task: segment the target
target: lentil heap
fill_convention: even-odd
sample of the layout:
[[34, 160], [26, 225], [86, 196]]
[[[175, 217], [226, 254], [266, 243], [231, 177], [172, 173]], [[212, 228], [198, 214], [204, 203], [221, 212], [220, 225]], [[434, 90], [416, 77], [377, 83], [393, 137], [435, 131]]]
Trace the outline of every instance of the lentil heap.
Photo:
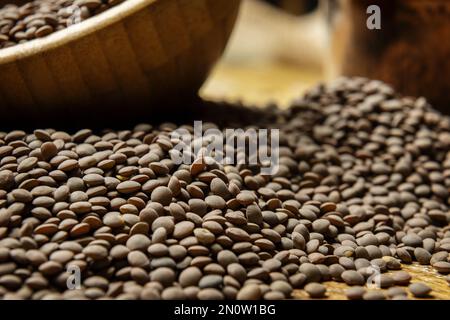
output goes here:
[[[280, 168], [274, 176], [262, 176], [257, 166], [208, 164], [198, 160], [191, 165], [176, 165], [168, 154], [176, 142], [169, 135], [177, 126], [173, 124], [139, 125], [132, 130], [95, 132], [85, 129], [72, 134], [50, 129], [36, 130], [31, 134], [18, 130], [0, 134], [0, 297], [7, 299], [280, 299], [292, 297], [294, 289], [304, 290], [313, 298], [327, 297], [326, 286], [320, 283], [330, 280], [345, 282], [352, 287], [346, 292], [349, 299], [405, 299], [408, 291], [418, 297], [428, 296], [431, 290], [426, 284], [410, 283], [411, 275], [401, 269], [401, 262], [431, 265], [442, 274], [450, 273], [450, 240], [448, 191], [450, 186], [450, 119], [433, 110], [424, 100], [400, 96], [384, 83], [358, 78], [350, 78], [319, 86], [286, 110], [267, 108], [265, 120], [255, 126], [280, 128]], [[387, 294], [365, 287], [374, 265], [382, 272], [377, 279], [382, 288], [390, 288]], [[72, 274], [66, 269], [75, 266], [81, 270], [81, 288], [68, 290], [67, 281]], [[202, 129], [214, 127], [211, 122]]]
[[124, 1], [125, 0], [34, 0], [19, 6], [12, 3], [6, 5], [0, 9], [0, 49], [13, 46], [17, 44], [44, 37], [56, 31], [63, 29], [80, 22], [100, 13]]

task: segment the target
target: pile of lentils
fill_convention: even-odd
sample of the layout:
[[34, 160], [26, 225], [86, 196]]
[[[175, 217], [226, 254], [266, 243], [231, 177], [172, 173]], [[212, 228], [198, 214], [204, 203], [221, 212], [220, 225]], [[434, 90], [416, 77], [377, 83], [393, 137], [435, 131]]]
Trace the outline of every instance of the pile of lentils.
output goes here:
[[8, 4], [0, 9], [0, 49], [9, 47], [35, 39], [44, 37], [56, 31], [67, 28], [71, 25], [81, 22], [110, 8], [124, 1], [125, 0], [34, 0], [26, 3], [21, 6], [14, 4]]
[[[288, 109], [266, 108], [266, 120], [252, 126], [280, 129], [280, 167], [275, 175], [262, 175], [256, 165], [224, 165], [199, 158], [191, 164], [176, 165], [169, 154], [177, 141], [171, 140], [171, 132], [180, 126], [168, 123], [158, 125], [140, 124], [130, 130], [108, 130], [96, 132], [84, 129], [72, 134], [52, 129], [39, 129], [30, 134], [20, 130], [0, 133], [0, 298], [7, 299], [282, 299], [295, 297], [295, 289], [304, 290], [313, 298], [327, 297], [326, 281], [340, 281], [351, 286], [346, 293], [349, 299], [406, 299], [408, 293], [418, 297], [429, 297], [434, 294], [426, 284], [412, 281], [410, 274], [402, 270], [402, 264], [418, 263], [428, 265], [444, 276], [450, 272], [450, 214], [448, 201], [450, 184], [450, 119], [433, 110], [425, 100], [400, 96], [382, 82], [358, 78], [345, 78], [313, 89]], [[381, 270], [375, 281], [388, 290], [371, 290], [366, 284], [374, 269]], [[82, 273], [78, 288], [66, 286], [74, 274], [66, 270], [78, 269]], [[204, 130], [215, 127], [213, 123], [203, 125]], [[193, 131], [192, 124], [182, 126]]]

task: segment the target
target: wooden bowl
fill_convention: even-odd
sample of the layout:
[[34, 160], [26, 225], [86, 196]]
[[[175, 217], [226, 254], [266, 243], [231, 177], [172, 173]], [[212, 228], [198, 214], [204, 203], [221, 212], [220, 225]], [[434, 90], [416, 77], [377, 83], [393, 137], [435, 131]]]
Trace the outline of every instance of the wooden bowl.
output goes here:
[[170, 111], [166, 108], [179, 108], [188, 99], [195, 96], [214, 63], [221, 55], [232, 30], [237, 14], [240, 0], [127, 0], [121, 4], [83, 22], [43, 38], [0, 50], [0, 111], [4, 118], [9, 118], [8, 124], [18, 124], [29, 122], [34, 124], [77, 121], [88, 123], [94, 121], [101, 122], [107, 118], [122, 118], [128, 115], [136, 117], [152, 114], [163, 105], [165, 113]]

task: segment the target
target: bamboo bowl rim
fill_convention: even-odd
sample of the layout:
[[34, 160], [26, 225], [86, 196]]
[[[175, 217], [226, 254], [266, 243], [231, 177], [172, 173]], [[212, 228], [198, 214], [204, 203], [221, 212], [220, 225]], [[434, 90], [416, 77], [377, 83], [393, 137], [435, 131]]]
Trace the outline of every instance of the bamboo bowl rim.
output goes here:
[[139, 11], [145, 7], [154, 3], [162, 1], [171, 1], [169, 0], [127, 0], [101, 13], [69, 27], [58, 31], [42, 38], [30, 40], [31, 41], [15, 45], [11, 47], [0, 49], [0, 65], [16, 61], [54, 49], [62, 46], [98, 31], [107, 27]]

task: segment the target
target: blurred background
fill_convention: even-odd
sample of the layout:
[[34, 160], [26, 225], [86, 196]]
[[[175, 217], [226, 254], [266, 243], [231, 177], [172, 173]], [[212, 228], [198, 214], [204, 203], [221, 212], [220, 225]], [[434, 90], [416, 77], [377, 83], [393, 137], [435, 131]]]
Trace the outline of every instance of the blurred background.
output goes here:
[[238, 20], [224, 56], [216, 67], [201, 91], [201, 95], [208, 99], [219, 100], [223, 99], [259, 105], [274, 102], [287, 106], [292, 99], [299, 96], [305, 90], [325, 78], [324, 69], [322, 63], [323, 47], [326, 35], [325, 26], [321, 23], [322, 13], [318, 9], [320, 3], [316, 0], [244, 0], [241, 5]]
[[[387, 82], [404, 95], [425, 96], [438, 109], [450, 115], [450, 83], [448, 79], [450, 68], [448, 61], [450, 54], [450, 0], [243, 0], [238, 20], [225, 55], [201, 90], [201, 95], [208, 99], [240, 100], [249, 104], [264, 104], [274, 101], [285, 107], [294, 98], [299, 97], [305, 90], [321, 81], [331, 79], [340, 75], [353, 76], [363, 76]], [[365, 24], [369, 15], [366, 8], [373, 3], [381, 8], [381, 30], [369, 30]]]
[[[450, 7], [450, 0], [242, 0], [238, 20], [224, 56], [200, 91], [201, 97], [211, 100], [241, 101], [246, 104], [259, 105], [275, 102], [282, 106], [287, 106], [291, 100], [300, 96], [307, 89], [321, 81], [332, 79], [340, 75], [351, 76], [362, 76], [387, 82], [404, 95], [424, 96], [440, 111], [450, 114], [450, 84], [448, 80], [450, 73]], [[381, 9], [381, 30], [369, 30], [366, 25], [369, 15], [366, 8], [371, 5], [378, 5]], [[7, 3], [23, 3], [29, 0], [0, 0], [0, 5]]]

